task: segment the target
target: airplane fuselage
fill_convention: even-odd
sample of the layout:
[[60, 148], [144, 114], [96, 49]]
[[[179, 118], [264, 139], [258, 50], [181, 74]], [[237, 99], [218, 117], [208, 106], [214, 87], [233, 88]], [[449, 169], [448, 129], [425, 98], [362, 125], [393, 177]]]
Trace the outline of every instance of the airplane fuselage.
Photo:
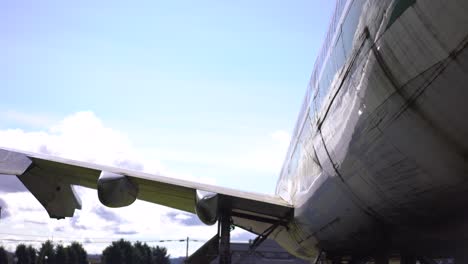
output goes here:
[[454, 257], [457, 263], [468, 263], [468, 181], [468, 53], [468, 0], [338, 0], [323, 47], [316, 61], [284, 164], [277, 185], [276, 196], [256, 194], [195, 182], [35, 153], [30, 153], [0, 148], [0, 175], [15, 175], [43, 206], [51, 218], [72, 217], [76, 209], [81, 209], [81, 201], [74, 189], [75, 185], [97, 189], [101, 203], [110, 207], [126, 206], [138, 199], [197, 214], [205, 224], [219, 223], [218, 233], [196, 253], [195, 257], [212, 257], [211, 249], [219, 251], [221, 263], [229, 263], [230, 253], [229, 248], [230, 228], [232, 224], [260, 235], [253, 246], [267, 237], [274, 238], [288, 251], [303, 258], [312, 259], [322, 250], [329, 258], [351, 257], [376, 256], [377, 264], [388, 263], [388, 255], [404, 255], [412, 257]]
[[315, 65], [293, 137], [277, 186], [277, 194], [295, 206], [294, 220], [285, 228], [280, 229], [273, 235], [285, 248], [299, 256], [311, 258], [317, 255], [317, 250], [324, 250], [330, 254], [344, 255], [369, 254], [376, 251], [405, 252], [422, 255], [453, 256], [460, 253], [468, 240], [467, 212], [468, 204], [468, 81], [468, 1], [350, 0], [339, 1], [321, 52]]

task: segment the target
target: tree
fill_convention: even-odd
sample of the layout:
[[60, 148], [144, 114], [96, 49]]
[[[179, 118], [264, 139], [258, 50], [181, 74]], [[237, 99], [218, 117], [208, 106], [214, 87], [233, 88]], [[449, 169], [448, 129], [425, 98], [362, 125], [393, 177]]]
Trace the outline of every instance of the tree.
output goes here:
[[8, 258], [6, 250], [1, 246], [0, 247], [0, 264], [8, 264]]
[[134, 256], [134, 260], [133, 263], [136, 264], [152, 264], [152, 258], [151, 249], [146, 243], [142, 243], [138, 241], [133, 245]]
[[150, 247], [145, 243], [137, 242], [132, 245], [130, 242], [122, 239], [118, 241], [112, 242], [112, 244], [106, 248], [104, 250], [101, 257], [102, 264], [120, 263], [121, 264], [170, 264], [169, 256], [167, 253], [167, 249], [163, 247]]
[[19, 244], [16, 248], [15, 252], [15, 256], [18, 264], [36, 264], [36, 260], [37, 252], [35, 248], [34, 248], [30, 245], [26, 247], [24, 244]]
[[60, 244], [56, 246], [55, 251], [55, 262], [58, 264], [68, 264], [68, 250], [65, 248]]
[[152, 263], [159, 264], [170, 264], [170, 255], [167, 254], [167, 250], [165, 247], [161, 247], [157, 246], [152, 248]]
[[16, 246], [15, 255], [18, 264], [30, 264], [29, 262], [29, 258], [26, 246], [24, 244], [20, 244]]
[[169, 256], [166, 248], [157, 246], [158, 247], [149, 247], [146, 243], [136, 242], [133, 246], [133, 262], [131, 263], [138, 264], [170, 264]]
[[55, 258], [54, 260], [55, 254], [54, 246], [50, 240], [45, 241], [47, 242], [42, 243], [39, 253], [38, 264], [55, 264]]
[[87, 257], [87, 253], [81, 244], [77, 242], [72, 242], [72, 244], [66, 248], [66, 249], [68, 256], [68, 263], [71, 264], [87, 264], [88, 262]]
[[111, 245], [104, 249], [101, 259], [103, 264], [119, 263], [126, 264], [132, 264], [133, 262], [133, 248], [130, 242], [123, 239], [118, 240], [120, 241], [114, 241]]
[[28, 257], [28, 263], [31, 264], [36, 264], [37, 254], [37, 250], [30, 245], [26, 248], [26, 250]]

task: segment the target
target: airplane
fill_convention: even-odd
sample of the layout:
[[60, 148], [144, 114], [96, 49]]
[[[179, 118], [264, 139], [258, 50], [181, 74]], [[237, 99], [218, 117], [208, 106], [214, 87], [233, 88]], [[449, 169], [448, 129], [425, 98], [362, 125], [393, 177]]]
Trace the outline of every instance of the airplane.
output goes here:
[[196, 214], [204, 224], [218, 224], [218, 233], [191, 258], [192, 263], [208, 263], [208, 252], [219, 254], [219, 263], [230, 263], [229, 251], [230, 227], [234, 225], [259, 235], [253, 246], [270, 237], [292, 254], [317, 263], [387, 263], [395, 256], [403, 263], [435, 263], [437, 258], [451, 258], [456, 264], [468, 263], [468, 53], [468, 0], [338, 0], [321, 50], [315, 63], [286, 157], [277, 184], [275, 195], [263, 195], [111, 167], [7, 149], [0, 149], [0, 174], [16, 175], [45, 208], [51, 218], [72, 217], [75, 210], [82, 207], [73, 185], [96, 189], [101, 203], [110, 207], [127, 206], [138, 199]]

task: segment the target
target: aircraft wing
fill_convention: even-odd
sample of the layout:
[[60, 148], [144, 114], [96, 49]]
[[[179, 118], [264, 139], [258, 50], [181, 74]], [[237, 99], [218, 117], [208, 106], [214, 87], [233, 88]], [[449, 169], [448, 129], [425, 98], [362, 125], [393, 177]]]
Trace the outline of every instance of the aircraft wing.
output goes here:
[[231, 212], [234, 224], [257, 234], [262, 233], [270, 224], [287, 222], [293, 216], [293, 207], [280, 198], [275, 196], [246, 192], [189, 181], [177, 179], [118, 168], [71, 160], [39, 154], [0, 148], [0, 174], [16, 175], [20, 180], [45, 208], [51, 218], [73, 217], [75, 209], [81, 209], [81, 201], [74, 189], [74, 184], [98, 190], [99, 198], [103, 204], [112, 207], [117, 207], [129, 205], [136, 199], [142, 200], [197, 214], [204, 223], [214, 224], [221, 210]]

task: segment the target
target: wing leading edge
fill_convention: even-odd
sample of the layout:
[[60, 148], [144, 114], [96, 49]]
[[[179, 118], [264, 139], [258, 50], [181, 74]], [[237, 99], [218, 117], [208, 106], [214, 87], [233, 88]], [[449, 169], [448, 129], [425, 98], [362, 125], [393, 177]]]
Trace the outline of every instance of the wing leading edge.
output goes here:
[[206, 221], [204, 214], [216, 214], [222, 209], [231, 212], [234, 224], [255, 233], [261, 233], [265, 227], [272, 223], [289, 221], [293, 215], [293, 207], [282, 199], [275, 196], [246, 192], [205, 184], [123, 169], [38, 154], [0, 148], [0, 174], [16, 175], [20, 180], [45, 208], [51, 218], [73, 217], [75, 209], [81, 209], [81, 202], [73, 186], [78, 185], [98, 190], [100, 200], [106, 205], [117, 208], [120, 204], [129, 205], [134, 199], [138, 199], [197, 214], [206, 223], [215, 223], [211, 221]]

